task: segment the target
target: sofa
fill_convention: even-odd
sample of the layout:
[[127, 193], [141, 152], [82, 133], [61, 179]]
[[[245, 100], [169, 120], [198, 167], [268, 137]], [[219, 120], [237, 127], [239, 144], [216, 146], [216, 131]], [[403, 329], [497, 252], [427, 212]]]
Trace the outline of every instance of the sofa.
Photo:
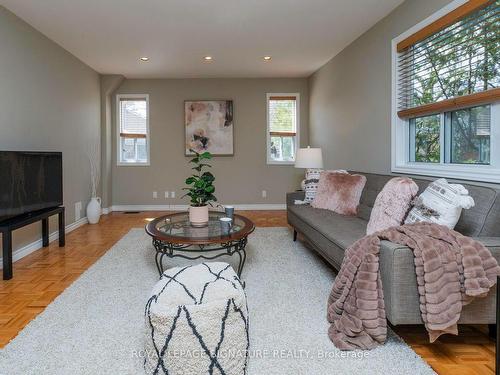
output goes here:
[[[314, 208], [309, 205], [295, 205], [294, 201], [304, 199], [304, 192], [287, 193], [287, 218], [289, 225], [294, 228], [294, 241], [300, 233], [309, 246], [323, 257], [336, 270], [340, 269], [346, 248], [365, 235], [372, 207], [377, 196], [388, 180], [396, 176], [351, 171], [366, 176], [367, 180], [361, 197], [357, 216], [343, 216], [328, 210]], [[380, 270], [384, 293], [386, 314], [388, 320], [392, 325], [423, 324], [420, 313], [416, 277], [414, 269], [414, 259], [411, 251], [408, 247], [387, 241], [382, 241], [380, 251]], [[475, 207], [463, 211], [455, 230], [465, 235], [475, 238], [489, 248], [496, 260], [500, 263], [500, 189], [476, 185], [463, 181], [448, 180], [451, 182], [460, 183], [466, 187], [475, 201]], [[459, 324], [495, 324], [496, 297], [494, 287], [485, 298], [477, 298], [470, 304], [463, 308]], [[424, 190], [432, 179], [413, 178], [419, 187], [419, 193]]]

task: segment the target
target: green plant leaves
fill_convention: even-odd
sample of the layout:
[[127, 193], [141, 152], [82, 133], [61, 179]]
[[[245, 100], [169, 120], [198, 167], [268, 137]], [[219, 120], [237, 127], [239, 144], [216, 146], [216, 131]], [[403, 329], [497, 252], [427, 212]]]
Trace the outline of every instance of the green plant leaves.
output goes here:
[[206, 184], [206, 182], [204, 180], [200, 179], [196, 181], [194, 185], [197, 188], [204, 188]]
[[192, 177], [187, 178], [185, 181], [186, 184], [189, 185], [193, 184], [196, 180], [196, 178], [194, 178], [198, 176], [192, 176]]
[[199, 158], [200, 160], [207, 159], [207, 160], [212, 159], [212, 155], [208, 152], [203, 152], [205, 153], [199, 154]]
[[215, 179], [214, 175], [210, 172], [207, 171], [202, 174], [201, 179], [203, 179], [205, 182], [210, 183], [214, 181]]
[[187, 196], [190, 197], [190, 202], [192, 206], [202, 206], [218, 201], [214, 194], [215, 190], [213, 183], [215, 180], [215, 176], [211, 173], [207, 171], [202, 173], [203, 168], [211, 167], [211, 165], [202, 161], [212, 159], [212, 155], [208, 152], [199, 153], [191, 149], [189, 150], [196, 155], [188, 162], [196, 165], [191, 168], [199, 173], [197, 174], [193, 174], [184, 181], [189, 186], [182, 189], [187, 191], [183, 198]]
[[197, 171], [200, 172], [201, 172], [202, 168], [205, 167], [211, 167], [211, 165], [204, 163], [198, 163], [198, 165], [197, 166], [192, 168], [192, 169]]

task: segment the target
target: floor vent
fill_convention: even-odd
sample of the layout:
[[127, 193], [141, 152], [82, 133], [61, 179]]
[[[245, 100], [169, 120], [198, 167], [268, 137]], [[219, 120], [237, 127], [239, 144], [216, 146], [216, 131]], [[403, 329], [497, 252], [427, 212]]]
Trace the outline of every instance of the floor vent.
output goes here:
[[141, 212], [139, 211], [125, 211], [122, 213], [127, 214], [138, 214]]

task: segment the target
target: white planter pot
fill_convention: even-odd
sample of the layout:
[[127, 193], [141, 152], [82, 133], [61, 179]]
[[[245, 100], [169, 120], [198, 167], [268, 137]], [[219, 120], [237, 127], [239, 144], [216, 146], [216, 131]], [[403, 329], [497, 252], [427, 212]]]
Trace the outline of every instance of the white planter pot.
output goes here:
[[97, 197], [93, 197], [88, 204], [86, 210], [88, 222], [91, 224], [96, 224], [99, 222], [102, 211], [101, 206], [101, 198]]
[[192, 226], [199, 227], [203, 227], [207, 225], [208, 225], [209, 217], [209, 213], [208, 206], [195, 207], [191, 206], [189, 208], [189, 219]]

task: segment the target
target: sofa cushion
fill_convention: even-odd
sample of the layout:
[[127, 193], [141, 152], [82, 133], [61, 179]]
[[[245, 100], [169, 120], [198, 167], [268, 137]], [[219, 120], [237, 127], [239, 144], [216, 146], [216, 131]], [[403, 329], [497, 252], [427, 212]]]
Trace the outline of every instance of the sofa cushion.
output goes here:
[[468, 190], [461, 184], [449, 184], [446, 179], [442, 178], [431, 182], [428, 186], [417, 199], [414, 206], [409, 213], [404, 224], [409, 224], [424, 221], [446, 226], [451, 229], [454, 229], [461, 215], [463, 209], [469, 209], [474, 206], [474, 199], [468, 194]]
[[388, 181], [382, 190], [378, 195], [371, 213], [367, 228], [367, 234], [371, 234], [378, 231], [401, 225], [411, 207], [411, 203], [418, 191], [418, 185], [412, 179], [405, 177], [395, 177]]
[[362, 175], [353, 175], [346, 173], [340, 173], [337, 171], [323, 171], [320, 176], [317, 192], [315, 197], [310, 206], [317, 208], [327, 209], [343, 215], [356, 216], [359, 203], [362, 191], [366, 182], [366, 177]]
[[[500, 217], [500, 199], [496, 199], [499, 191], [490, 187], [468, 184], [464, 181], [450, 180], [448, 182], [462, 184], [469, 191], [469, 195], [475, 200], [475, 206], [467, 210], [464, 210], [455, 228], [459, 232], [468, 236], [500, 236], [500, 225], [497, 224]], [[384, 186], [395, 175], [383, 175], [352, 171], [348, 173], [355, 173], [364, 175], [367, 179], [360, 201], [358, 209], [358, 216], [364, 220], [368, 221], [377, 196]], [[419, 193], [423, 192], [430, 182], [437, 178], [412, 178], [419, 187]]]
[[344, 250], [356, 241], [364, 236], [366, 232], [367, 222], [361, 218], [350, 216], [343, 216], [327, 210], [316, 209], [307, 205], [291, 205], [288, 209], [309, 225], [315, 228], [321, 234], [326, 237], [331, 241]]
[[319, 179], [322, 169], [307, 169], [305, 176], [305, 180], [304, 187], [305, 195], [304, 202], [311, 203], [315, 197], [318, 187]]

